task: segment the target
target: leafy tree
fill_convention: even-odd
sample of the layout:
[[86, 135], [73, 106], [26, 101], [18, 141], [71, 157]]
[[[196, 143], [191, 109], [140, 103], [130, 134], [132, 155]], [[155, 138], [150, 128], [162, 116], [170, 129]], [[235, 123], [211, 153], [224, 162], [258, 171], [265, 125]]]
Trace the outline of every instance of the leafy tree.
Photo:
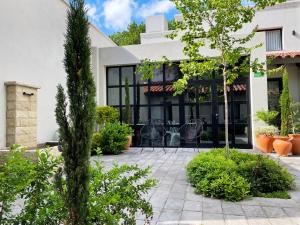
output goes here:
[[145, 25], [144, 23], [138, 24], [134, 22], [130, 24], [129, 23], [127, 30], [110, 35], [110, 37], [117, 45], [122, 46], [129, 45], [140, 44], [140, 34], [145, 32]]
[[[140, 39], [140, 35], [141, 33], [145, 33], [146, 29], [145, 24], [143, 23], [137, 24], [136, 22], [132, 22], [132, 23], [128, 25], [127, 30], [120, 32], [115, 33], [109, 36], [117, 45], [122, 46], [139, 44], [141, 43]], [[169, 30], [174, 30], [175, 28], [175, 21], [173, 20], [169, 20], [171, 21], [168, 21]]]
[[89, 188], [88, 190], [89, 178], [89, 162], [91, 146], [91, 138], [95, 123], [95, 85], [91, 71], [90, 60], [91, 51], [90, 46], [90, 40], [88, 34], [89, 28], [89, 24], [85, 9], [84, 0], [71, 0], [69, 10], [67, 16], [67, 27], [65, 47], [65, 56], [64, 63], [67, 76], [67, 89], [69, 104], [69, 114], [67, 114], [67, 97], [62, 86], [58, 85], [56, 112], [56, 119], [59, 126], [60, 139], [61, 139], [63, 148], [64, 168], [66, 176], [67, 191], [66, 198], [66, 204], [69, 214], [69, 224], [74, 225], [83, 225], [87, 224]]
[[288, 81], [288, 75], [287, 70], [285, 67], [283, 74], [283, 88], [282, 93], [280, 97], [281, 116], [281, 127], [280, 134], [284, 136], [287, 136], [290, 130], [291, 125], [292, 127], [291, 118], [291, 112], [292, 114], [291, 107], [291, 100], [289, 92]]
[[[180, 35], [181, 41], [185, 44], [184, 53], [189, 57], [188, 61], [181, 62], [180, 67], [184, 75], [182, 79], [178, 80], [174, 85], [177, 93], [182, 93], [186, 88], [189, 79], [194, 76], [205, 76], [208, 74], [218, 73], [222, 74], [223, 82], [223, 88], [225, 108], [225, 135], [227, 158], [229, 158], [230, 151], [229, 148], [228, 120], [228, 95], [227, 87], [238, 77], [240, 73], [249, 71], [250, 68], [254, 71], [263, 69], [262, 64], [258, 63], [258, 59], [249, 63], [249, 59], [242, 60], [242, 56], [249, 55], [253, 49], [261, 45], [250, 47], [245, 46], [255, 35], [256, 29], [244, 36], [232, 35], [243, 28], [244, 25], [251, 22], [255, 15], [256, 10], [266, 8], [284, 0], [262, 0], [246, 1], [254, 7], [246, 6], [245, 1], [237, 0], [200, 0], [196, 1], [186, 0], [172, 0], [183, 17], [183, 21], [175, 23], [176, 31], [169, 37], [174, 38]], [[220, 57], [208, 58], [201, 54], [200, 49], [205, 46], [217, 51]]]

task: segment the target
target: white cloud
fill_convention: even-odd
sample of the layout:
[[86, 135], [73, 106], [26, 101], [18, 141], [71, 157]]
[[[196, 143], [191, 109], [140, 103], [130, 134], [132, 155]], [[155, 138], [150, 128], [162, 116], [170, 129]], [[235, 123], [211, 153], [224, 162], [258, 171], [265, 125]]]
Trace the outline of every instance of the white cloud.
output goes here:
[[106, 0], [103, 4], [103, 12], [102, 16], [104, 17], [104, 22], [106, 27], [115, 30], [124, 30], [130, 23], [133, 15], [133, 11], [137, 6], [134, 0]]
[[90, 21], [97, 22], [100, 16], [98, 13], [97, 8], [97, 6], [93, 4], [86, 4], [85, 6], [86, 8], [88, 17], [92, 20]]
[[145, 3], [147, 4], [142, 4], [139, 10], [138, 11], [138, 15], [142, 17], [142, 18], [146, 18], [145, 17], [157, 14], [161, 14], [166, 13], [174, 8], [175, 8], [175, 4], [169, 0], [155, 0], [150, 3], [151, 4]]

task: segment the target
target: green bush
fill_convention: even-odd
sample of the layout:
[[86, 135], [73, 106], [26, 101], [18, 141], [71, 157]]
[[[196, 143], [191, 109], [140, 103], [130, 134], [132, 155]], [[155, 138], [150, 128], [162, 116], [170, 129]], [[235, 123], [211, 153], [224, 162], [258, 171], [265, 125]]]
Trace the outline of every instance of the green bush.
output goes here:
[[233, 201], [238, 201], [250, 195], [254, 196], [279, 197], [287, 198], [287, 191], [293, 187], [294, 180], [292, 175], [284, 168], [279, 165], [268, 157], [254, 154], [242, 153], [236, 150], [231, 150], [230, 159], [226, 160], [226, 154], [225, 149], [215, 149], [208, 152], [198, 154], [194, 159], [190, 161], [187, 167], [187, 175], [190, 182], [196, 189], [196, 192], [208, 196]]
[[96, 123], [101, 127], [108, 123], [115, 123], [119, 121], [120, 117], [118, 109], [114, 108], [110, 106], [98, 106], [96, 109]]
[[[68, 203], [65, 198], [67, 189], [66, 182], [66, 177], [62, 167], [63, 159], [51, 156], [48, 150], [42, 151], [37, 151], [37, 160], [27, 159], [22, 152], [24, 150], [17, 147], [12, 149], [5, 164], [0, 169], [0, 224], [6, 225], [15, 224], [53, 225], [68, 224], [67, 221], [70, 216], [66, 206]], [[140, 169], [135, 165], [130, 166], [126, 165], [119, 166], [115, 165], [111, 170], [106, 171], [100, 163], [96, 163], [95, 167], [90, 167], [89, 173], [90, 177], [89, 187], [88, 208], [89, 212], [88, 219], [89, 224], [135, 224], [136, 216], [138, 212], [144, 215], [149, 220], [153, 214], [152, 205], [143, 197], [149, 190], [156, 185], [156, 181], [152, 179], [148, 179], [150, 172], [150, 168]], [[19, 214], [12, 214], [11, 209], [14, 203], [17, 198], [23, 198], [24, 204]]]
[[127, 144], [129, 135], [132, 135], [132, 130], [127, 124], [113, 123], [109, 123], [99, 132], [101, 133], [94, 133], [92, 141], [93, 150], [94, 152], [97, 148], [100, 149], [103, 154], [119, 154], [125, 149], [125, 145]]
[[263, 111], [259, 111], [256, 113], [256, 117], [261, 120], [263, 121], [270, 126], [277, 126], [278, 124], [278, 120], [279, 112], [275, 111], [269, 111], [261, 110]]

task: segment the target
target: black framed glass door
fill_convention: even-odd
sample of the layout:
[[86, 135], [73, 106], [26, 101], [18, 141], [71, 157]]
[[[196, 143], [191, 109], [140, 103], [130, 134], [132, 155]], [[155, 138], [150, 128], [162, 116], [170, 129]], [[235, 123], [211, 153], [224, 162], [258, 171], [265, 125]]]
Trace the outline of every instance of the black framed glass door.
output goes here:
[[[123, 66], [107, 68], [107, 104], [113, 106], [120, 110], [121, 122], [125, 103], [125, 77], [128, 77], [129, 83], [130, 105], [132, 112], [132, 116], [131, 125], [134, 130], [134, 146], [165, 147], [223, 147], [225, 144], [224, 101], [223, 80], [218, 78], [208, 79], [194, 79], [190, 80], [186, 90], [181, 96], [174, 96], [173, 82], [182, 77], [177, 64], [170, 67], [165, 65], [155, 71], [155, 79], [146, 81], [140, 80], [140, 76], [135, 73], [135, 65], [131, 66]], [[231, 85], [227, 89], [229, 108], [229, 140], [231, 146], [239, 148], [252, 148], [249, 94], [249, 76], [241, 76]], [[155, 141], [144, 140], [158, 133], [162, 137], [158, 142], [156, 137]], [[149, 129], [148, 125], [152, 125]]]

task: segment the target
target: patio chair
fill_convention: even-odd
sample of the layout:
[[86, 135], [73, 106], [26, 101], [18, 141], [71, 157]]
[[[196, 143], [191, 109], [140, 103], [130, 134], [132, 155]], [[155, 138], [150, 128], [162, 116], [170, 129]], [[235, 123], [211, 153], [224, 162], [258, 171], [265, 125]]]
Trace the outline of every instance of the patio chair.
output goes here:
[[140, 146], [142, 146], [141, 154], [143, 152], [145, 145], [152, 146], [154, 152], [154, 148], [159, 146], [163, 147], [163, 151], [166, 153], [164, 146], [164, 140], [166, 132], [164, 126], [161, 124], [154, 124], [150, 123], [143, 126], [140, 131], [140, 137], [141, 139]]
[[[186, 144], [194, 144], [198, 149], [198, 140], [201, 135], [203, 127], [201, 121], [199, 120], [195, 120], [188, 123], [186, 123], [179, 128], [180, 138], [180, 145], [183, 141]], [[178, 147], [177, 146], [176, 152], [178, 151]]]

